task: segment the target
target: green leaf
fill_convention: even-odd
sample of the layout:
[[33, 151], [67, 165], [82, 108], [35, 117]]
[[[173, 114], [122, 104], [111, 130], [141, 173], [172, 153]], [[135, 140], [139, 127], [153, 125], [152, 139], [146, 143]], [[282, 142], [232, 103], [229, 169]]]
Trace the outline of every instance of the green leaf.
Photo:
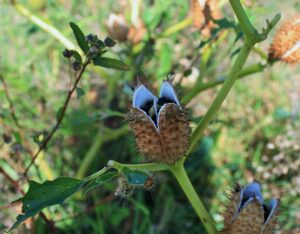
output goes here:
[[111, 180], [118, 175], [118, 172], [116, 171], [112, 171], [101, 175], [97, 178], [93, 180], [86, 182], [87, 183], [82, 186], [84, 186], [83, 193], [84, 194], [93, 189], [96, 187], [98, 187]]
[[41, 184], [33, 181], [29, 181], [29, 189], [25, 195], [25, 196], [17, 200], [16, 202], [22, 202], [22, 214], [17, 215], [17, 220], [14, 224], [10, 230], [12, 230], [27, 219], [34, 216], [40, 211], [45, 208], [53, 205], [60, 204], [67, 198], [73, 194], [79, 189], [83, 182], [83, 181], [67, 177], [61, 177], [51, 181], [47, 181]]
[[82, 63], [82, 58], [80, 54], [75, 50], [72, 50], [73, 54], [73, 56], [77, 62]]
[[86, 55], [89, 49], [88, 43], [86, 42], [85, 37], [82, 31], [81, 30], [75, 23], [71, 22], [70, 21], [70, 26], [72, 29], [74, 35], [79, 46]]
[[213, 20], [215, 24], [216, 23], [220, 28], [224, 29], [235, 28], [236, 26], [235, 22], [233, 21], [231, 21], [226, 18], [221, 18], [223, 19]]
[[78, 87], [76, 88], [77, 98], [78, 99], [86, 94], [85, 93], [85, 92], [82, 88]]
[[112, 68], [114, 69], [126, 71], [129, 70], [129, 67], [124, 63], [123, 62], [116, 59], [109, 58], [105, 57], [101, 57], [99, 58], [95, 58], [93, 61], [94, 65], [97, 66], [108, 68]]
[[126, 168], [123, 171], [124, 175], [127, 177], [128, 181], [129, 184], [138, 185], [144, 185], [146, 181], [149, 176], [147, 173], [140, 171], [134, 170], [130, 170]]

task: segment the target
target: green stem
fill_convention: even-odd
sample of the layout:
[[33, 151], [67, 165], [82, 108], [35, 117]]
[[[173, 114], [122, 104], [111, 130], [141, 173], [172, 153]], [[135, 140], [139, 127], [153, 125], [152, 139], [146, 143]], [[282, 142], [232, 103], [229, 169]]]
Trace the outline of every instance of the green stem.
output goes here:
[[94, 160], [97, 155], [98, 150], [99, 150], [103, 143], [116, 139], [128, 132], [128, 127], [129, 126], [125, 125], [117, 129], [112, 130], [108, 129], [103, 130], [105, 131], [100, 131], [96, 136], [90, 148], [84, 158], [77, 172], [76, 177], [77, 178], [83, 178], [83, 177]]
[[221, 105], [227, 96], [240, 72], [247, 59], [249, 54], [250, 54], [252, 47], [252, 46], [247, 43], [245, 43], [242, 47], [236, 60], [229, 74], [222, 87], [214, 101], [205, 115], [201, 120], [200, 122], [194, 131], [192, 136], [191, 139], [190, 147], [187, 153], [188, 154], [192, 151], [202, 136], [204, 131], [210, 122], [215, 116]]
[[182, 189], [196, 212], [202, 223], [205, 227], [209, 234], [217, 234], [218, 232], [216, 228], [215, 227], [215, 223], [214, 221], [206, 210], [204, 206], [196, 192], [185, 170], [182, 162], [170, 168], [170, 170], [176, 179]]
[[245, 36], [250, 38], [251, 37], [255, 36], [257, 33], [256, 29], [254, 28], [244, 10], [240, 1], [241, 0], [229, 0], [230, 3], [232, 8], [233, 9], [241, 27], [243, 32], [244, 32]]
[[76, 49], [76, 46], [68, 39], [57, 29], [53, 26], [40, 19], [40, 18], [33, 14], [26, 8], [22, 5], [17, 3], [12, 3], [12, 4], [17, 11], [21, 14], [27, 18], [42, 29], [50, 34], [64, 45], [66, 48], [74, 50]]
[[160, 163], [154, 163], [136, 164], [124, 164], [111, 160], [107, 163], [108, 167], [113, 168], [119, 171], [120, 172], [125, 168], [127, 168], [131, 170], [146, 171], [151, 171], [153, 172], [158, 171], [162, 171], [169, 170], [172, 166], [172, 165]]
[[167, 37], [174, 33], [178, 32], [184, 29], [190, 25], [192, 24], [192, 18], [187, 18], [179, 22], [165, 30], [162, 34], [158, 35], [158, 37]]
[[[226, 78], [224, 76], [221, 78], [209, 81], [204, 83], [199, 83], [201, 84], [195, 86], [190, 90], [187, 93], [182, 99], [181, 101], [183, 105], [185, 105], [189, 103], [193, 98], [201, 92], [208, 89], [212, 88], [225, 82]], [[263, 71], [266, 66], [260, 63], [257, 63], [244, 68], [239, 74], [237, 78], [237, 79], [241, 79], [253, 74], [256, 73]]]

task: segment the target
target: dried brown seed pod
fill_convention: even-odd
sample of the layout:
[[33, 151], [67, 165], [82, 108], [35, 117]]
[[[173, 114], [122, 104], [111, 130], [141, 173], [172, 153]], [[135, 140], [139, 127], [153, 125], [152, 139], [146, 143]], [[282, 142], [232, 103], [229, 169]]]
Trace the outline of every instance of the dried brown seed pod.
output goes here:
[[300, 62], [300, 16], [298, 16], [291, 20], [285, 21], [280, 27], [277, 31], [275, 35], [272, 43], [269, 50], [269, 58], [273, 60], [281, 60], [288, 63], [295, 63]]
[[193, 22], [193, 26], [196, 28], [200, 29], [202, 34], [205, 36], [210, 36], [211, 31], [215, 26], [214, 22], [212, 21], [215, 20], [220, 19], [222, 14], [221, 13], [217, 0], [190, 0], [190, 12]]
[[181, 106], [172, 85], [171, 85], [170, 81], [164, 81], [162, 85], [159, 97], [154, 96], [144, 85], [139, 85], [136, 89], [134, 93], [132, 108], [128, 115], [129, 124], [135, 136], [138, 149], [148, 161], [155, 162], [160, 162], [172, 164], [179, 159], [184, 156], [188, 148], [189, 144], [190, 127], [184, 110]]
[[279, 201], [277, 199], [273, 199], [267, 204], [265, 204], [261, 193], [261, 185], [257, 182], [252, 182], [243, 188], [237, 187], [232, 193], [229, 198], [229, 203], [226, 211], [224, 214], [224, 230], [221, 232], [224, 234], [231, 234], [233, 233], [238, 234], [272, 234], [277, 226], [277, 221]]
[[122, 42], [127, 40], [127, 36], [129, 31], [129, 25], [128, 25], [124, 16], [120, 14], [112, 14], [114, 13], [110, 14], [107, 23], [107, 28], [109, 36], [113, 39], [118, 41]]

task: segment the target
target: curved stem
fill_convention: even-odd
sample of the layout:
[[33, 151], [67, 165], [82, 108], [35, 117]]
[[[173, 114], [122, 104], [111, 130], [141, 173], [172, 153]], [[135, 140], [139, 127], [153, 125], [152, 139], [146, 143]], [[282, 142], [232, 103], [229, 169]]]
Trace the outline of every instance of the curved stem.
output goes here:
[[190, 147], [187, 153], [188, 154], [192, 151], [202, 136], [204, 131], [210, 122], [215, 116], [221, 105], [227, 96], [240, 72], [247, 59], [249, 54], [250, 54], [252, 47], [252, 46], [245, 43], [242, 47], [236, 60], [229, 74], [222, 87], [214, 101], [205, 115], [201, 120], [200, 122], [194, 131], [192, 136], [191, 139]]
[[182, 161], [182, 163], [176, 165], [170, 168], [170, 170], [176, 179], [182, 189], [190, 202], [190, 203], [196, 212], [202, 223], [205, 227], [209, 234], [214, 234], [218, 233], [217, 229], [215, 227], [215, 223], [214, 221], [206, 210], [204, 206], [196, 192], [185, 170]]
[[33, 14], [26, 8], [22, 5], [13, 1], [11, 1], [11, 3], [16, 10], [21, 14], [27, 18], [35, 24], [41, 28], [45, 31], [49, 33], [55, 38], [59, 41], [67, 48], [71, 50], [76, 50], [76, 46], [58, 30], [58, 29], [42, 20], [40, 18]]

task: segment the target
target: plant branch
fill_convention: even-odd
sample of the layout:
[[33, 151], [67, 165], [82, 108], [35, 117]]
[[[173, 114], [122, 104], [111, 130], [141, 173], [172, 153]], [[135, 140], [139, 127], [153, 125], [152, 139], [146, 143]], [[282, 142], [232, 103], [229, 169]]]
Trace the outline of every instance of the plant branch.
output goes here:
[[57, 29], [53, 26], [40, 19], [40, 18], [30, 12], [27, 8], [22, 5], [11, 0], [11, 4], [20, 14], [24, 16], [32, 22], [38, 26], [42, 29], [50, 34], [59, 41], [68, 49], [72, 50], [76, 50], [76, 46], [68, 39]]
[[121, 136], [128, 132], [128, 127], [129, 126], [125, 125], [117, 129], [112, 129], [114, 130], [108, 129], [104, 129], [104, 131], [99, 131], [97, 135], [96, 135], [90, 148], [84, 157], [76, 174], [76, 178], [82, 178], [86, 173], [86, 172], [96, 156], [99, 149], [105, 142], [110, 141], [116, 139]]
[[229, 92], [233, 86], [245, 63], [252, 49], [256, 43], [261, 41], [265, 39], [272, 28], [276, 25], [280, 18], [280, 15], [276, 15], [271, 21], [271, 22], [267, 20], [267, 28], [262, 30], [263, 31], [260, 35], [252, 25], [249, 20], [242, 6], [240, 1], [236, 0], [229, 0], [230, 3], [238, 19], [242, 29], [245, 35], [245, 40], [243, 45], [222, 87], [213, 102], [208, 111], [200, 121], [193, 133], [191, 139], [190, 147], [187, 154], [191, 153], [198, 142], [202, 137], [204, 131], [211, 121], [215, 116]]
[[73, 93], [76, 89], [79, 82], [87, 66], [90, 62], [88, 59], [83, 65], [74, 83], [73, 87], [69, 91], [66, 99], [63, 106], [56, 123], [49, 134], [43, 142], [39, 148], [37, 152], [36, 152], [27, 168], [25, 169], [24, 173], [24, 177], [26, 177], [28, 172], [30, 168], [34, 163], [37, 158], [41, 152], [42, 151], [46, 148], [48, 143], [59, 128], [61, 123], [63, 119]]
[[196, 192], [184, 168], [183, 161], [182, 159], [181, 163], [179, 163], [171, 167], [170, 170], [176, 179], [182, 189], [190, 202], [190, 203], [196, 212], [202, 223], [205, 227], [209, 234], [217, 234], [218, 232], [216, 228], [215, 227], [215, 223], [214, 221], [206, 210], [202, 202]]
[[[205, 83], [201, 83], [198, 85], [196, 84], [192, 89], [185, 93], [187, 94], [184, 96], [183, 97], [181, 101], [183, 104], [184, 105], [188, 104], [193, 98], [201, 92], [214, 87], [218, 85], [222, 84], [225, 82], [226, 78], [227, 77], [223, 76], [217, 79], [209, 81], [208, 81]], [[251, 65], [250, 65], [242, 70], [239, 74], [237, 78], [237, 79], [241, 79], [253, 74], [256, 73], [263, 71], [267, 66], [267, 63], [266, 65], [259, 63]]]

